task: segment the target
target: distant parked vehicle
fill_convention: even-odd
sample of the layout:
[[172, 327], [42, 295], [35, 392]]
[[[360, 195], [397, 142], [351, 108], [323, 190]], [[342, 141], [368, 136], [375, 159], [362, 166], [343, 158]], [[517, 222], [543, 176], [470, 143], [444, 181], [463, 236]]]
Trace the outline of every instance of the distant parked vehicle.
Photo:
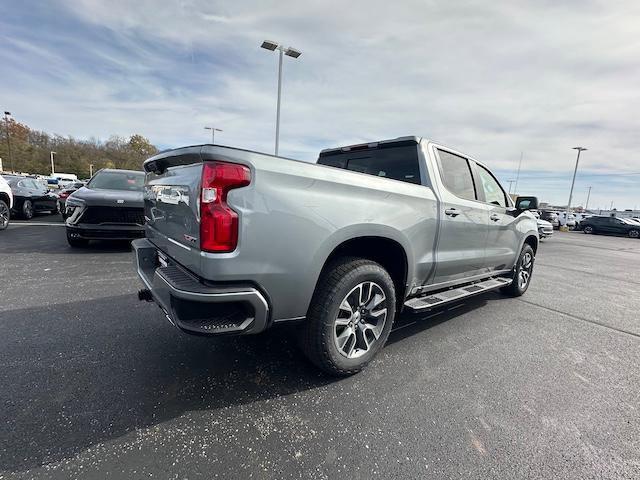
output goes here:
[[538, 231], [540, 240], [544, 239], [549, 238], [553, 235], [553, 225], [549, 222], [538, 218], [537, 221]]
[[41, 183], [34, 179], [28, 177], [8, 175], [4, 177], [12, 190], [14, 202], [13, 211], [25, 219], [30, 219], [38, 212], [46, 211], [53, 212], [57, 211], [57, 196], [46, 189]]
[[67, 197], [65, 210], [67, 238], [69, 245], [73, 247], [87, 246], [90, 240], [128, 240], [144, 237], [144, 209], [143, 198], [144, 172], [127, 170], [103, 169], [96, 173], [86, 185]]
[[56, 173], [51, 176], [58, 179], [58, 185], [63, 188], [67, 188], [74, 183], [78, 181], [77, 175], [73, 174], [60, 173]]
[[576, 226], [576, 222], [575, 215], [572, 213], [567, 214], [566, 212], [558, 212], [557, 215], [560, 226], [566, 226], [571, 229], [572, 229]]
[[13, 206], [13, 195], [10, 187], [6, 180], [0, 175], [0, 230], [4, 230], [8, 227], [11, 215], [11, 209]]
[[83, 182], [75, 182], [68, 187], [62, 190], [58, 194], [58, 210], [61, 214], [63, 220], [66, 220], [67, 216], [66, 211], [66, 201], [69, 196], [74, 192], [83, 187], [86, 184]]
[[640, 225], [622, 218], [606, 216], [594, 216], [582, 222], [582, 229], [585, 234], [601, 234], [624, 235], [628, 236], [631, 238], [640, 238]]
[[544, 220], [552, 224], [552, 225], [554, 229], [558, 229], [560, 225], [559, 221], [558, 216], [555, 212], [544, 210], [540, 212], [540, 219]]

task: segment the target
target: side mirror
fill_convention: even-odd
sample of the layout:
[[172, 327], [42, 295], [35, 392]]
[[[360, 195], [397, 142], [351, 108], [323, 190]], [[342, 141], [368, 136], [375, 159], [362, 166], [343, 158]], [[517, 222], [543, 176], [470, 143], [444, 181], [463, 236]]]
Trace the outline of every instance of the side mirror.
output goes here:
[[537, 197], [528, 197], [530, 196], [524, 197], [517, 197], [515, 203], [515, 208], [520, 211], [530, 210], [534, 210], [538, 209], [538, 201]]

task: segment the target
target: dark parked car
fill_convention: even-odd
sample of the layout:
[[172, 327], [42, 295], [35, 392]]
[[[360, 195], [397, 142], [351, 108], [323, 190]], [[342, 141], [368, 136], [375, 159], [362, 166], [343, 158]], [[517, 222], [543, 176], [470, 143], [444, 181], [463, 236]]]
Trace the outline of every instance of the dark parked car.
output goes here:
[[555, 229], [559, 229], [560, 223], [557, 213], [550, 211], [541, 211], [540, 214], [540, 219], [544, 220], [552, 224], [553, 228]]
[[602, 216], [594, 216], [581, 222], [582, 229], [585, 233], [612, 234], [625, 235], [634, 238], [640, 238], [640, 225], [622, 218]]
[[86, 246], [90, 240], [127, 240], [144, 237], [144, 214], [143, 195], [144, 173], [139, 171], [104, 169], [96, 173], [86, 185], [67, 197], [65, 210], [67, 237], [68, 243], [73, 247]]
[[31, 178], [21, 176], [5, 175], [4, 177], [11, 189], [14, 201], [13, 206], [13, 211], [18, 215], [25, 219], [30, 219], [38, 212], [46, 211], [53, 212], [57, 211], [57, 196], [46, 189], [46, 187], [36, 180]]
[[58, 206], [58, 210], [61, 214], [64, 221], [67, 217], [66, 212], [66, 199], [73, 193], [84, 186], [86, 184], [83, 182], [75, 182], [68, 187], [62, 190], [58, 194], [58, 200], [57, 202]]

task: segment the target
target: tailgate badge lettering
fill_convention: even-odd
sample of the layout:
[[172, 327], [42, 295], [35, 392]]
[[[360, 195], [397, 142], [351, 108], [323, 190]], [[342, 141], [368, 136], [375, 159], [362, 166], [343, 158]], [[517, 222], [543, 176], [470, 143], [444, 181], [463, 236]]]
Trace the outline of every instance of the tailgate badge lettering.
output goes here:
[[123, 199], [119, 199], [115, 201], [117, 202], [115, 203], [120, 204], [124, 204], [125, 201]]
[[183, 236], [185, 240], [191, 243], [195, 244], [197, 240], [197, 238], [193, 236], [185, 234]]

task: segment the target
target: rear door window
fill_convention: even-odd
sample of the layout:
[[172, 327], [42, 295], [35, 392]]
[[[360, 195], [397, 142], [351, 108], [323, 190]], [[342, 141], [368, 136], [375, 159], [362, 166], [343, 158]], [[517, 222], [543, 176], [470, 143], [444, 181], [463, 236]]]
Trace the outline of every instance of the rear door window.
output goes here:
[[413, 144], [408, 146], [375, 148], [358, 151], [340, 153], [326, 156], [321, 156], [317, 163], [323, 165], [341, 168], [366, 174], [381, 177], [417, 184], [421, 184], [419, 164], [417, 153], [417, 145]]
[[477, 196], [470, 166], [467, 159], [443, 150], [438, 149], [439, 164], [442, 181], [447, 189], [452, 193], [461, 198], [471, 200], [477, 200]]

